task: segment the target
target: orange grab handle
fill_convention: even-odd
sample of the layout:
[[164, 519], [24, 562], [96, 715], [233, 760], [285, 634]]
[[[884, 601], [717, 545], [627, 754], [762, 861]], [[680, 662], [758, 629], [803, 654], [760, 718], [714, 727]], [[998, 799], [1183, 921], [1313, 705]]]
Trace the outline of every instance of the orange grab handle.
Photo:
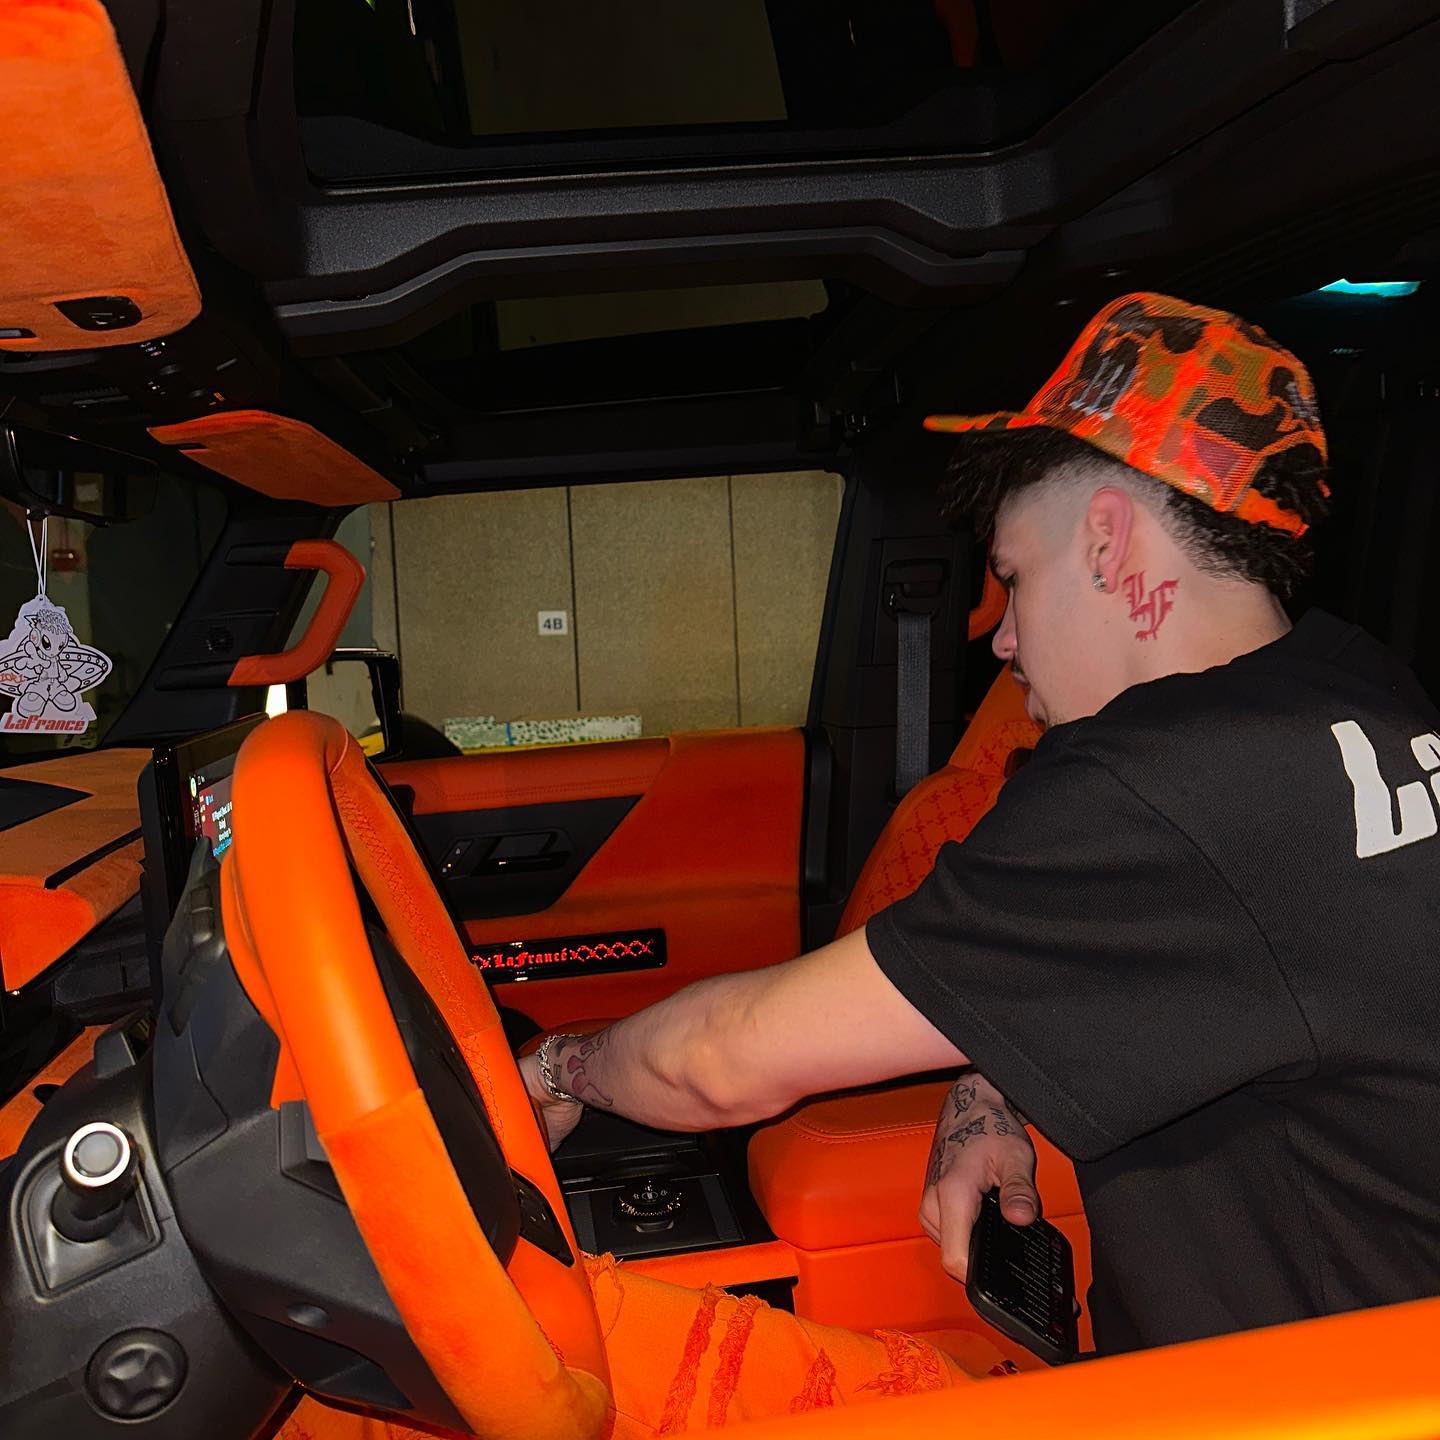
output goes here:
[[325, 571], [327, 578], [326, 590], [305, 632], [293, 646], [283, 652], [245, 656], [237, 661], [226, 683], [232, 687], [279, 684], [300, 680], [320, 667], [331, 654], [354, 605], [366, 575], [363, 565], [335, 540], [298, 540], [291, 545], [283, 563], [288, 570], [311, 569]]
[[973, 641], [993, 630], [1003, 618], [1007, 603], [1006, 592], [987, 563], [984, 576], [984, 584], [980, 600], [970, 613], [968, 627], [968, 639]]

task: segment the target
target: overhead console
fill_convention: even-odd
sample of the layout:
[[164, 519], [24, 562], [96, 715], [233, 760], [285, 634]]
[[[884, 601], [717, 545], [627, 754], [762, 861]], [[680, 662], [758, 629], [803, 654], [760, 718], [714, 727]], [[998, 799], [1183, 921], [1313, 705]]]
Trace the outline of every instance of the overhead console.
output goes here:
[[0, 351], [37, 352], [134, 344], [172, 333], [193, 320], [201, 310], [200, 291], [179, 238], [126, 67], [104, 5], [97, 0], [34, 0], [0, 7], [0, 93], [6, 97], [6, 124], [0, 128], [0, 173], [5, 176], [6, 240], [0, 251]]

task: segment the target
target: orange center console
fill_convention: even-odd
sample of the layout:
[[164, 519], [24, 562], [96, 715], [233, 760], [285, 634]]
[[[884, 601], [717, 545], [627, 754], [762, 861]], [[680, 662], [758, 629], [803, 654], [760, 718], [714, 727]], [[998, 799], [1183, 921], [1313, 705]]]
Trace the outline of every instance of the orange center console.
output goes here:
[[[929, 1149], [946, 1081], [899, 1085], [815, 1100], [756, 1132], [749, 1145], [749, 1178], [752, 1195], [777, 1239], [793, 1251], [797, 1278], [795, 1312], [816, 1321], [862, 1329], [891, 1327], [917, 1333], [957, 1330], [982, 1331], [1025, 1369], [1040, 1365], [1038, 1360], [1001, 1339], [971, 1308], [963, 1286], [943, 1271], [937, 1247], [922, 1233], [917, 1216]], [[1075, 1254], [1077, 1294], [1083, 1295], [1090, 1279], [1089, 1238], [1073, 1167], [1061, 1153], [1032, 1130], [1037, 1157], [1037, 1182], [1045, 1217], [1067, 1235]], [[1087, 1317], [1081, 1317], [1082, 1348], [1092, 1346]]]

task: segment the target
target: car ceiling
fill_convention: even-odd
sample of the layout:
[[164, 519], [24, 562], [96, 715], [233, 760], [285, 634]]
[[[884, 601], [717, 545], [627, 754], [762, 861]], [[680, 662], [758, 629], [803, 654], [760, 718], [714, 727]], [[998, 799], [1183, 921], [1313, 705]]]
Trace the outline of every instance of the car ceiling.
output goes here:
[[[1255, 313], [1342, 276], [1427, 278], [1440, 264], [1440, 130], [1425, 121], [1440, 63], [1440, 6], [1433, 0], [1232, 0], [1096, 5], [1083, 0], [847, 0], [737, 5], [730, 21], [673, 39], [639, 0], [599, 7], [630, 36], [524, 18], [547, 7], [496, 5], [494, 44], [463, 0], [110, 0], [109, 6], [205, 305], [201, 318], [162, 344], [0, 358], [0, 392], [15, 397], [12, 415], [139, 452], [156, 453], [146, 429], [218, 410], [255, 407], [307, 420], [413, 495], [587, 475], [684, 473], [825, 463], [878, 427], [912, 423], [925, 408], [1013, 404], [1047, 373], [1084, 313], [1118, 292], [1151, 287]], [[711, 55], [734, 69], [731, 89], [676, 82], [635, 98], [683, 39], [678, 69]], [[421, 88], [403, 103], [382, 93], [390, 56]], [[543, 46], [560, 81], [545, 89], [530, 46]], [[481, 86], [487, 64], [511, 85], [498, 99]]]

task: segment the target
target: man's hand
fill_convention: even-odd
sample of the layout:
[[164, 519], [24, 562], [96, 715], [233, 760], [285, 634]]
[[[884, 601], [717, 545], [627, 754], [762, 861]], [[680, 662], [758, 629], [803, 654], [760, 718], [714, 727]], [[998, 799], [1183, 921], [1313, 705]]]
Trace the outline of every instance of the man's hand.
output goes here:
[[583, 1111], [583, 1104], [577, 1100], [558, 1100], [546, 1090], [540, 1079], [537, 1056], [532, 1053], [519, 1058], [518, 1065], [528, 1093], [541, 1120], [551, 1153], [570, 1134], [579, 1122]]
[[998, 1186], [1003, 1216], [1014, 1224], [1029, 1224], [1040, 1215], [1040, 1202], [1034, 1183], [1036, 1156], [1021, 1117], [989, 1082], [973, 1070], [961, 1075], [944, 1097], [933, 1141], [918, 1218], [926, 1234], [940, 1246], [943, 1268], [962, 1283], [967, 1275], [970, 1237], [984, 1195]]

